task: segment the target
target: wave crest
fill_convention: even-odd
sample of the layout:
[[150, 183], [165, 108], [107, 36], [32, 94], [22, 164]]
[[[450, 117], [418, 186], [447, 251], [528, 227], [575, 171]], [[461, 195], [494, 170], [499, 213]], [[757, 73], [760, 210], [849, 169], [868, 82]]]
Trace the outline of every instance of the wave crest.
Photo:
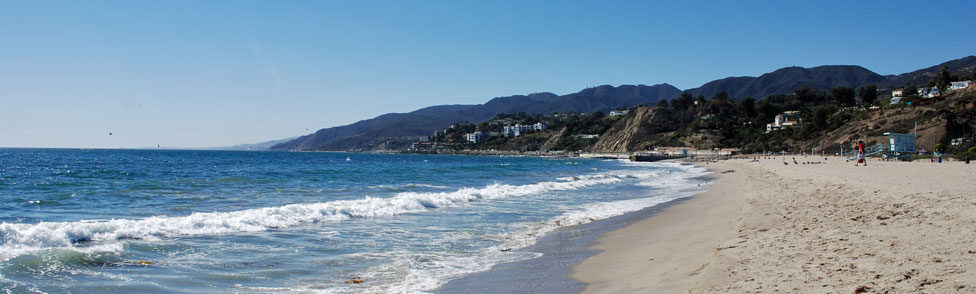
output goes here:
[[385, 217], [420, 212], [432, 209], [456, 206], [463, 203], [536, 194], [553, 191], [570, 190], [597, 185], [615, 183], [635, 175], [624, 173], [612, 173], [579, 176], [523, 185], [493, 184], [480, 188], [464, 188], [451, 192], [402, 192], [391, 198], [366, 197], [362, 199], [288, 205], [228, 212], [195, 213], [181, 217], [157, 216], [141, 219], [86, 220], [73, 222], [43, 222], [35, 224], [0, 223], [0, 260], [6, 260], [19, 255], [32, 253], [47, 248], [74, 248], [76, 243], [91, 241], [113, 241], [129, 239], [150, 240], [176, 236], [211, 235], [262, 231], [320, 222], [337, 222], [355, 218]]

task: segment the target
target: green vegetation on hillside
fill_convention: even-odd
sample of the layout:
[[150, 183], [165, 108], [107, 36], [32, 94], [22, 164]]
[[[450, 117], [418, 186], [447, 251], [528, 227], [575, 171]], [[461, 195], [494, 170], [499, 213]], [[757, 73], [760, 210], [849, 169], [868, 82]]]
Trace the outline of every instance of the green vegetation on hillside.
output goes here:
[[[550, 150], [582, 150], [596, 142], [596, 138], [582, 138], [586, 135], [599, 135], [605, 133], [621, 116], [609, 116], [601, 112], [585, 113], [571, 113], [540, 114], [530, 115], [525, 113], [511, 114], [500, 114], [491, 120], [476, 124], [461, 124], [453, 126], [444, 132], [430, 138], [432, 141], [455, 145], [460, 149], [483, 150], [508, 150], [527, 151]], [[503, 133], [505, 125], [513, 126], [517, 124], [524, 125], [532, 125], [538, 123], [546, 124], [546, 131], [530, 131], [518, 136], [505, 137]], [[485, 133], [486, 137], [483, 142], [476, 144], [467, 141], [466, 135], [478, 131]], [[553, 137], [557, 138], [550, 142]]]
[[[663, 101], [652, 107], [653, 115], [649, 122], [641, 124], [640, 148], [671, 146], [692, 147], [703, 149], [718, 148], [739, 148], [746, 152], [826, 150], [832, 154], [850, 146], [852, 140], [865, 140], [872, 144], [883, 143], [880, 138], [885, 132], [912, 133], [918, 124], [928, 133], [919, 132], [921, 141], [942, 143], [949, 154], [965, 154], [972, 142], [956, 146], [947, 146], [948, 140], [957, 137], [973, 137], [973, 127], [976, 123], [976, 91], [963, 91], [935, 99], [922, 99], [916, 95], [910, 97], [915, 103], [888, 104], [875, 86], [855, 88], [841, 86], [825, 91], [803, 87], [789, 94], [772, 95], [759, 100], [748, 97], [739, 101], [733, 100], [723, 91], [708, 99], [702, 96], [695, 97], [687, 93], [669, 101]], [[458, 144], [461, 149], [534, 151], [539, 150], [590, 150], [599, 139], [582, 137], [585, 135], [604, 135], [616, 124], [623, 124], [634, 118], [634, 110], [625, 116], [609, 116], [600, 112], [540, 115], [516, 114], [502, 114], [484, 123], [459, 125], [432, 140], [439, 142]], [[518, 137], [507, 137], [500, 135], [505, 125], [528, 125], [541, 122], [549, 126], [545, 131], [531, 132]], [[798, 116], [791, 118], [796, 124], [767, 132], [767, 125], [784, 112]], [[465, 135], [477, 131], [496, 134], [477, 144], [467, 142]], [[920, 147], [929, 147], [920, 141]]]

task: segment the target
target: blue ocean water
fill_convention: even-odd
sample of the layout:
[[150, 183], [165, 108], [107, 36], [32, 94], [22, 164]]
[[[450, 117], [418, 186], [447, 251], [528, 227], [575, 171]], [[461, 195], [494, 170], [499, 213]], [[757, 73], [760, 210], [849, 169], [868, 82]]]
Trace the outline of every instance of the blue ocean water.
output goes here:
[[624, 161], [564, 158], [382, 154], [140, 150], [0, 149], [0, 293], [89, 293], [112, 292], [153, 293], [412, 293], [430, 291], [454, 278], [490, 268], [494, 264], [537, 257], [538, 253], [510, 249], [525, 248], [547, 232], [653, 206], [700, 192], [706, 169], [672, 163], [632, 163]]

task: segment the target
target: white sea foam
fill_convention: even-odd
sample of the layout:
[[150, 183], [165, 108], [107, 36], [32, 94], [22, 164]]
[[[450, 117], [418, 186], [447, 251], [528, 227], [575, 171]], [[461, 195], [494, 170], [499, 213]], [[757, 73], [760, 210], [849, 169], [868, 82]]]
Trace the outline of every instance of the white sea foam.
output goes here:
[[424, 184], [406, 184], [408, 185], [404, 185], [409, 188], [418, 187], [428, 188], [437, 189], [449, 189], [452, 187], [438, 185]]
[[418, 183], [407, 183], [409, 184], [395, 185], [378, 185], [368, 186], [368, 188], [376, 189], [395, 190], [399, 190], [417, 188], [444, 189], [450, 189], [451, 187], [439, 185], [426, 184]]
[[43, 222], [35, 224], [0, 223], [0, 261], [47, 248], [76, 248], [76, 242], [93, 241], [109, 242], [129, 239], [152, 240], [176, 236], [209, 235], [264, 231], [270, 229], [291, 227], [315, 222], [335, 222], [356, 218], [385, 217], [420, 212], [431, 209], [456, 206], [464, 203], [574, 189], [618, 182], [632, 175], [620, 173], [589, 175], [523, 185], [493, 184], [480, 188], [463, 188], [450, 192], [404, 192], [390, 198], [366, 197], [362, 199], [291, 205], [228, 212], [194, 213], [188, 216], [178, 217], [158, 216], [141, 219], [86, 220], [74, 222]]
[[675, 200], [692, 196], [705, 190], [706, 185], [699, 185], [703, 181], [695, 179], [710, 173], [707, 169], [695, 166], [665, 162], [661, 163], [636, 163], [643, 166], [666, 167], [666, 169], [653, 169], [611, 173], [598, 176], [583, 176], [559, 178], [563, 181], [574, 181], [601, 177], [616, 178], [638, 178], [638, 185], [653, 187], [659, 189], [650, 197], [587, 204], [578, 209], [572, 210], [544, 222], [535, 224], [507, 235], [502, 243], [482, 250], [477, 254], [452, 254], [446, 253], [436, 256], [418, 258], [417, 254], [399, 253], [389, 255], [397, 262], [372, 269], [369, 274], [372, 278], [401, 272], [399, 280], [391, 283], [383, 283], [367, 288], [345, 288], [333, 289], [339, 292], [376, 293], [421, 293], [436, 289], [452, 279], [468, 274], [486, 270], [497, 264], [539, 257], [541, 253], [513, 250], [534, 245], [540, 237], [559, 228], [584, 224], [641, 210]]
[[[479, 188], [466, 188], [442, 192], [404, 192], [389, 198], [364, 197], [363, 199], [291, 205], [228, 212], [198, 213], [182, 217], [161, 216], [131, 220], [120, 219], [30, 224], [0, 223], [0, 262], [16, 256], [54, 248], [90, 252], [121, 252], [123, 247], [119, 240], [132, 239], [154, 240], [178, 236], [206, 235], [261, 231], [319, 222], [337, 222], [355, 218], [385, 217], [426, 211], [431, 209], [458, 206], [466, 203], [576, 189], [625, 181], [652, 188], [656, 191], [651, 197], [589, 204], [569, 211], [546, 221], [530, 225], [498, 237], [501, 241], [499, 245], [482, 249], [475, 254], [468, 252], [440, 252], [434, 253], [390, 251], [376, 258], [395, 261], [363, 272], [362, 276], [373, 283], [346, 288], [333, 284], [311, 287], [298, 285], [294, 288], [260, 289], [275, 292], [318, 292], [417, 293], [435, 289], [451, 279], [471, 273], [486, 270], [496, 264], [538, 257], [538, 253], [510, 249], [522, 248], [533, 245], [540, 236], [562, 227], [583, 224], [635, 211], [694, 194], [705, 187], [696, 185], [702, 181], [692, 179], [709, 173], [702, 168], [674, 163], [623, 163], [645, 166], [667, 168], [612, 171], [564, 178], [524, 185], [494, 184]], [[415, 187], [438, 189], [451, 189], [448, 187], [411, 184]], [[98, 241], [92, 244], [78, 245], [77, 241]], [[458, 234], [458, 238], [472, 238]]]

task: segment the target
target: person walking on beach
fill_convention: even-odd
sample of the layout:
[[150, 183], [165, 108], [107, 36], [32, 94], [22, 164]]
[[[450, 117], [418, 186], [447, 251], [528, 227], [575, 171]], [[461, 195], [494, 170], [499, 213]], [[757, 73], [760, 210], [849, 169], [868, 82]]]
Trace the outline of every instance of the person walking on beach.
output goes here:
[[863, 141], [858, 141], [857, 148], [857, 160], [854, 166], [858, 166], [858, 164], [863, 162], [865, 167], [866, 165], [867, 167], [867, 162], [865, 158], [866, 150], [865, 151], [865, 146]]

